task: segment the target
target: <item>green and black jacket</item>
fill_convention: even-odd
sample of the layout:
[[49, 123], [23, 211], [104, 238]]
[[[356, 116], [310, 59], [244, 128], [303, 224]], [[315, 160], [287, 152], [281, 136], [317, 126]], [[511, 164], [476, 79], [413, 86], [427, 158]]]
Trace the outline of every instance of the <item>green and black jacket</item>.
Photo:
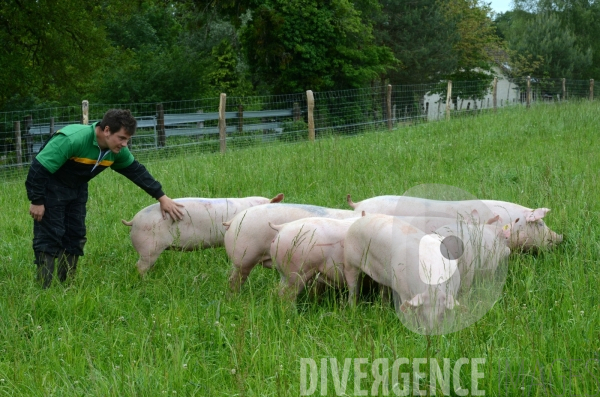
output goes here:
[[44, 204], [45, 191], [48, 180], [52, 178], [71, 188], [76, 188], [84, 184], [109, 167], [125, 176], [153, 197], [157, 199], [164, 195], [161, 184], [135, 159], [128, 148], [122, 148], [118, 154], [113, 153], [108, 149], [101, 159], [101, 150], [97, 142], [95, 131], [96, 123], [89, 125], [69, 125], [56, 132], [38, 154], [31, 164], [26, 182], [26, 187], [29, 200], [36, 205]]

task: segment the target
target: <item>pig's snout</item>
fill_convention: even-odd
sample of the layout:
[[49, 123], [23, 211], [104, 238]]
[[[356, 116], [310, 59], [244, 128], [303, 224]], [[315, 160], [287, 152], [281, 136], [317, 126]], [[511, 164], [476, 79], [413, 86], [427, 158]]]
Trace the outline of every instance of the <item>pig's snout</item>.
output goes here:
[[563, 235], [554, 233], [551, 237], [550, 242], [553, 245], [559, 244], [559, 243], [563, 242]]
[[546, 242], [546, 246], [550, 248], [552, 248], [557, 245], [563, 242], [563, 236], [564, 235], [553, 232], [552, 231], [548, 237], [547, 236]]

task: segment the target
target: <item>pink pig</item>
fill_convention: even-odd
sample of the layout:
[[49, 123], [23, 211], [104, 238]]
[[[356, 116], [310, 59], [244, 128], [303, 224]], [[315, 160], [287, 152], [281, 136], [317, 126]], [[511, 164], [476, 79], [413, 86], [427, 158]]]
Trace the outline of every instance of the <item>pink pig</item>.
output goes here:
[[[401, 301], [400, 309], [404, 312], [414, 309], [419, 325], [425, 328], [428, 333], [433, 332], [448, 318], [453, 318], [451, 311], [457, 303], [455, 299], [461, 288], [461, 294], [468, 293], [475, 275], [480, 274], [486, 277], [493, 274], [499, 263], [507, 258], [510, 252], [503, 238], [497, 235], [496, 229], [486, 224], [477, 224], [440, 218], [422, 224], [432, 228], [438, 226], [434, 233], [425, 232], [402, 217], [377, 214], [367, 215], [353, 223], [349, 228], [346, 236], [344, 249], [345, 263], [344, 271], [350, 293], [349, 300], [352, 305], [356, 295], [358, 273], [362, 271], [379, 283], [392, 289]], [[455, 250], [457, 239], [462, 242], [460, 251]], [[352, 268], [358, 271], [353, 273]]]
[[512, 248], [525, 250], [525, 251], [541, 247], [546, 247], [550, 248], [563, 241], [563, 236], [558, 234], [550, 229], [545, 223], [543, 219], [551, 209], [545, 208], [532, 209], [516, 204], [502, 201], [486, 200], [481, 201], [495, 213], [499, 215], [503, 222], [508, 224], [510, 233], [508, 245]]
[[444, 322], [446, 318], [452, 317], [451, 311], [457, 303], [455, 299], [460, 287], [460, 275], [458, 271], [453, 271], [438, 281], [424, 282], [419, 270], [421, 262], [426, 261], [431, 264], [436, 274], [441, 273], [436, 270], [443, 270], [443, 263], [436, 258], [421, 258], [419, 250], [420, 241], [427, 234], [394, 216], [375, 214], [362, 217], [351, 225], [346, 235], [344, 251], [345, 265], [345, 273], [349, 290], [349, 304], [354, 305], [356, 300], [359, 274], [363, 272], [379, 284], [390, 288], [400, 297], [402, 304], [402, 311], [414, 310], [419, 325], [424, 327], [428, 332], [432, 332]]
[[546, 208], [531, 209], [517, 204], [502, 201], [482, 200], [446, 201], [425, 199], [407, 196], [377, 196], [354, 204], [349, 194], [347, 200], [349, 205], [357, 212], [377, 213], [400, 216], [439, 216], [446, 217], [455, 215], [467, 218], [475, 209], [483, 218], [479, 221], [483, 222], [495, 215], [500, 215], [499, 222], [510, 225], [509, 231], [510, 235], [508, 243], [509, 248], [513, 250], [529, 250], [535, 248], [545, 247], [550, 248], [563, 241], [563, 237], [550, 229], [542, 220], [550, 210]]
[[278, 270], [281, 276], [281, 284], [280, 295], [294, 300], [312, 278], [317, 276], [317, 281], [335, 287], [341, 287], [346, 285], [343, 256], [344, 242], [347, 230], [358, 218], [340, 220], [328, 218], [315, 217], [302, 219], [279, 225], [269, 224], [278, 234], [271, 244], [270, 255], [274, 263], [274, 267]]
[[184, 205], [184, 218], [177, 222], [168, 217], [163, 219], [159, 204], [149, 206], [138, 212], [130, 222], [122, 220], [123, 224], [132, 227], [130, 235], [134, 247], [140, 256], [136, 266], [141, 275], [145, 274], [154, 264], [161, 253], [166, 249], [177, 249], [189, 251], [199, 248], [223, 246], [225, 229], [222, 223], [232, 218], [238, 213], [251, 207], [269, 203], [277, 203], [283, 200], [284, 195], [280, 193], [272, 199], [261, 197], [231, 198], [180, 198], [174, 200]]
[[[501, 260], [511, 254], [508, 246], [510, 235], [510, 225], [501, 226], [499, 222], [499, 214], [489, 219], [484, 223], [477, 221], [478, 212], [474, 210], [469, 218], [463, 219], [421, 216], [417, 217], [400, 216], [394, 218], [405, 222], [425, 233], [458, 237], [463, 244], [470, 245], [471, 256], [462, 257], [458, 264], [461, 274], [461, 292], [467, 291], [470, 287], [475, 274], [482, 274], [486, 271], [486, 276], [492, 276]], [[455, 239], [446, 240], [446, 244], [451, 244]]]
[[224, 242], [227, 254], [233, 265], [233, 269], [229, 279], [231, 291], [239, 291], [251, 271], [257, 264], [261, 264], [270, 269], [272, 261], [270, 250], [271, 244], [278, 232], [270, 227], [269, 223], [277, 225], [294, 221], [300, 219], [314, 217], [324, 217], [336, 219], [344, 219], [361, 216], [354, 211], [299, 204], [277, 204], [250, 208], [238, 214], [228, 222], [224, 224], [226, 228]]

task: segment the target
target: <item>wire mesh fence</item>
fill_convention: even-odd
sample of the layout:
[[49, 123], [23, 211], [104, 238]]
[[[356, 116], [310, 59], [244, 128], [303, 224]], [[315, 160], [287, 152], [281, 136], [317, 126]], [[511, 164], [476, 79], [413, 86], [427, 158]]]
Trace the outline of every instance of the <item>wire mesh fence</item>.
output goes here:
[[246, 97], [219, 97], [158, 103], [113, 104], [93, 104], [0, 113], [0, 181], [11, 180], [22, 176], [37, 153], [53, 133], [68, 124], [100, 121], [105, 112], [112, 108], [129, 108], [138, 121], [138, 128], [130, 143], [130, 148], [137, 158], [159, 158], [197, 153], [209, 153], [279, 142], [292, 142], [334, 135], [351, 135], [373, 130], [394, 129], [414, 124], [470, 115], [493, 109], [516, 105], [529, 106], [546, 102], [585, 99], [593, 100], [593, 80], [539, 79], [535, 78], [501, 79], [443, 82], [435, 84], [401, 85], [376, 85], [366, 88], [349, 90]]

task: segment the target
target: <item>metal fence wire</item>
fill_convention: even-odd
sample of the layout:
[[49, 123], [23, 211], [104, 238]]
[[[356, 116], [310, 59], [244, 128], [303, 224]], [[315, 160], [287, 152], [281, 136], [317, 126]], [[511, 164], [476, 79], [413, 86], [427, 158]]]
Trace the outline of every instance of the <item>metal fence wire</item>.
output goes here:
[[[112, 108], [130, 109], [138, 122], [138, 128], [130, 143], [130, 148], [137, 157], [157, 157], [215, 152], [283, 142], [292, 142], [334, 135], [348, 135], [383, 129], [393, 129], [414, 124], [470, 115], [491, 109], [517, 105], [528, 106], [549, 102], [583, 99], [593, 100], [593, 80], [540, 79], [536, 78], [497, 79], [449, 82], [445, 81], [435, 84], [399, 85], [376, 85], [366, 88], [348, 90], [245, 97], [218, 97], [157, 103], [109, 104], [93, 104], [7, 112], [0, 112], [0, 182], [22, 176], [37, 153], [52, 134], [68, 124], [100, 121], [105, 112]], [[310, 135], [311, 125], [315, 128]]]

